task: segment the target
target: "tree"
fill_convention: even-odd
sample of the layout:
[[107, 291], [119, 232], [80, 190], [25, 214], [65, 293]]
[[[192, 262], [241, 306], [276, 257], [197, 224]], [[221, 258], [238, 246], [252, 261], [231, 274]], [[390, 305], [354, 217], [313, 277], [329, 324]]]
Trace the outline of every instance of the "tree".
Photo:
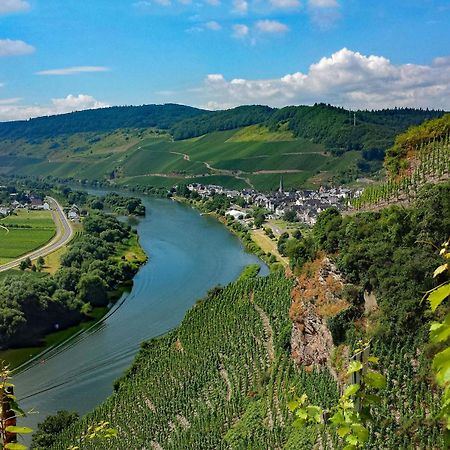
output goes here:
[[79, 282], [77, 286], [79, 293], [80, 299], [85, 302], [89, 302], [92, 306], [102, 306], [106, 304], [107, 300], [107, 286], [103, 279], [99, 275], [87, 273], [81, 276]]
[[290, 209], [286, 211], [283, 217], [283, 219], [289, 222], [293, 222], [297, 221], [297, 219], [296, 212], [292, 209]]
[[62, 410], [53, 415], [48, 416], [43, 422], [38, 424], [38, 430], [34, 433], [32, 441], [32, 448], [36, 450], [44, 450], [50, 448], [55, 441], [56, 435], [78, 420], [79, 416], [78, 413]]

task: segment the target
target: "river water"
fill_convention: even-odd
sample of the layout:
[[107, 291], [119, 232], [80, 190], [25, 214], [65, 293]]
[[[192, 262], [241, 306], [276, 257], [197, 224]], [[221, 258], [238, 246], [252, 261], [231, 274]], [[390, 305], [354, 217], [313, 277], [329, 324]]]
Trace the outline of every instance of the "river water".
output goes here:
[[40, 413], [31, 415], [20, 423], [34, 427], [48, 415], [64, 409], [84, 414], [103, 401], [112, 391], [112, 384], [131, 363], [142, 341], [160, 335], [177, 326], [189, 308], [211, 288], [219, 284], [224, 285], [234, 280], [246, 265], [258, 263], [262, 266], [262, 274], [268, 274], [268, 268], [256, 257], [245, 252], [239, 240], [215, 219], [201, 215], [193, 209], [170, 200], [141, 197], [148, 213], [137, 226], [141, 244], [150, 259], [135, 276], [133, 288], [110, 311], [104, 321], [79, 335], [59, 349], [54, 349], [25, 370], [14, 377], [16, 392], [22, 408], [28, 410], [32, 408]]

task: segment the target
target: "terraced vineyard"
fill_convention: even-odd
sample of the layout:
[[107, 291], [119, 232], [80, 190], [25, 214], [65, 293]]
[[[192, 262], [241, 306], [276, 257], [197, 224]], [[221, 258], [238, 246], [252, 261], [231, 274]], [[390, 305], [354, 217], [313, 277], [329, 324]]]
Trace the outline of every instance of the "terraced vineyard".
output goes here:
[[355, 199], [353, 203], [357, 209], [368, 207], [382, 207], [392, 202], [410, 202], [415, 198], [420, 187], [429, 181], [433, 182], [447, 180], [450, 176], [450, 137], [447, 135], [439, 139], [419, 146], [414, 150], [415, 158], [414, 166], [407, 175], [401, 177], [388, 179], [385, 183], [366, 188], [360, 197]]
[[[337, 397], [337, 386], [327, 373], [311, 374], [296, 372], [286, 348], [290, 338], [290, 326], [288, 315], [292, 282], [285, 279], [283, 274], [273, 274], [268, 277], [238, 281], [198, 303], [187, 315], [180, 327], [167, 335], [144, 344], [133, 366], [125, 377], [116, 384], [117, 392], [78, 425], [65, 433], [54, 448], [66, 450], [69, 444], [77, 442], [77, 437], [88, 424], [101, 419], [108, 419], [119, 431], [119, 436], [112, 447], [124, 449], [138, 448], [171, 449], [279, 448], [287, 442], [290, 418], [286, 404], [292, 394], [289, 389], [295, 385], [299, 391], [306, 390], [313, 399], [329, 407]], [[82, 449], [111, 448], [112, 443], [84, 443]]]
[[[205, 449], [282, 449], [290, 450], [311, 449], [318, 441], [323, 449], [340, 449], [339, 437], [329, 428], [293, 428], [287, 403], [295, 394], [306, 393], [313, 403], [329, 409], [338, 401], [338, 388], [333, 378], [326, 372], [306, 372], [295, 367], [289, 353], [291, 326], [288, 315], [293, 282], [279, 272], [264, 278], [252, 278], [238, 281], [221, 290], [215, 290], [188, 313], [180, 327], [167, 335], [145, 343], [128, 373], [116, 383], [116, 392], [103, 404], [60, 435], [53, 449], [65, 450], [71, 445], [80, 445], [80, 437], [90, 424], [106, 420], [118, 430], [118, 436], [111, 441], [82, 441], [82, 449]], [[370, 448], [407, 448], [412, 439], [418, 448], [443, 448], [442, 437], [436, 424], [430, 420], [438, 405], [425, 375], [428, 362], [416, 351], [412, 342], [405, 342], [400, 346], [375, 345], [373, 351], [382, 358], [382, 371], [387, 373], [388, 387], [371, 431]]]
[[134, 131], [120, 130], [110, 134], [79, 133], [66, 139], [58, 138], [38, 144], [35, 150], [28, 143], [21, 143], [16, 151], [12, 152], [11, 145], [3, 142], [0, 146], [0, 172], [9, 175], [43, 176], [48, 175], [64, 179], [69, 178], [95, 180], [113, 179], [120, 185], [172, 186], [182, 180], [186, 182], [215, 183], [232, 188], [254, 187], [260, 190], [270, 190], [276, 188], [282, 174], [286, 188], [296, 188], [316, 185], [328, 179], [344, 168], [355, 165], [360, 155], [356, 152], [348, 152], [340, 156], [331, 156], [323, 146], [300, 138], [294, 138], [289, 131], [272, 132], [262, 126], [251, 126], [237, 130], [213, 132], [200, 137], [181, 141], [173, 141], [168, 134], [140, 130]]

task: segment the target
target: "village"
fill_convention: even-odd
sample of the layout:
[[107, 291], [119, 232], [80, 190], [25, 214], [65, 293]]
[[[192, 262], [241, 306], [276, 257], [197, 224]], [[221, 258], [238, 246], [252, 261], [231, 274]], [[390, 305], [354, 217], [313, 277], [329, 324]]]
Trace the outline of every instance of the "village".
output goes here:
[[262, 193], [255, 190], [245, 189], [241, 191], [228, 189], [215, 185], [190, 184], [186, 186], [191, 192], [195, 192], [203, 198], [207, 198], [219, 194], [235, 199], [242, 198], [246, 206], [240, 206], [233, 203], [224, 215], [230, 216], [239, 221], [245, 222], [248, 212], [246, 207], [259, 207], [267, 210], [266, 219], [280, 219], [289, 216], [292, 222], [297, 222], [311, 226], [315, 224], [318, 214], [328, 208], [334, 207], [340, 210], [349, 208], [351, 199], [357, 197], [361, 194], [361, 190], [353, 190], [343, 187], [321, 187], [317, 190], [284, 190], [282, 177], [281, 177], [279, 190], [269, 193]]
[[[29, 195], [14, 192], [12, 193], [8, 193], [8, 195], [3, 197], [0, 206], [0, 217], [10, 215], [13, 211], [21, 209], [51, 211], [50, 204], [40, 197], [31, 194]], [[2, 187], [0, 185], [0, 190]]]
[[[7, 186], [0, 186], [0, 218], [9, 216], [20, 210], [41, 211], [51, 211], [51, 207], [48, 201], [41, 195], [29, 192], [9, 192]], [[81, 215], [80, 208], [74, 204], [70, 207], [65, 209], [65, 214], [70, 221], [76, 224], [80, 223]]]

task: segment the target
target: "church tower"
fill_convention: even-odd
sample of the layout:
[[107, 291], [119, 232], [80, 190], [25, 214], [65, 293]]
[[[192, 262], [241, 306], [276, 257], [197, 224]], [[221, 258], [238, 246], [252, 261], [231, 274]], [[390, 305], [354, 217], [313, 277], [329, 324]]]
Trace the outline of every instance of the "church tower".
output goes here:
[[280, 180], [279, 191], [278, 189], [279, 193], [283, 193], [284, 192], [283, 183], [283, 178], [284, 177], [280, 176]]

